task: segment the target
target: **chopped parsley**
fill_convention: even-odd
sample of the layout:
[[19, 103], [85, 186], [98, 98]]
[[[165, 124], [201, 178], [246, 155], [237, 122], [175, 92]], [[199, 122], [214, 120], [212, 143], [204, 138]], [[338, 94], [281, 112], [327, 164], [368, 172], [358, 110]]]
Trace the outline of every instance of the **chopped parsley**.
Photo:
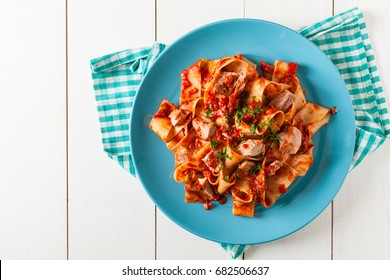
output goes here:
[[205, 116], [208, 118], [212, 117], [212, 115], [213, 107], [211, 103], [207, 109], [206, 108]]
[[224, 181], [228, 182], [232, 179], [230, 178], [237, 179], [238, 177], [239, 176], [235, 173], [234, 172], [231, 176], [229, 175], [224, 176]]
[[272, 127], [269, 126], [273, 123], [274, 123], [274, 119], [272, 118], [271, 118], [267, 120], [267, 122], [260, 123], [256, 126], [260, 129], [263, 129], [267, 127], [268, 127], [268, 129], [272, 130]]
[[227, 130], [231, 130], [231, 126], [230, 126], [228, 117], [226, 115], [224, 121], [226, 125], [225, 126], [226, 131]]
[[251, 114], [254, 118], [256, 114], [263, 112], [263, 111], [260, 105], [258, 105], [254, 107], [251, 113]]
[[254, 176], [255, 175], [261, 170], [261, 166], [260, 163], [256, 163], [256, 165], [252, 166], [249, 170], [248, 172], [250, 176]]
[[263, 110], [261, 107], [261, 105], [258, 105], [252, 108], [244, 106], [241, 104], [240, 103], [234, 115], [238, 123], [241, 124], [242, 120], [245, 118], [252, 118], [252, 119], [256, 118], [256, 115], [264, 111]]
[[232, 158], [231, 156], [226, 153], [227, 148], [226, 147], [226, 146], [222, 148], [221, 151], [220, 151], [217, 153], [219, 157], [220, 160], [223, 161], [227, 158], [227, 159], [231, 160]]
[[257, 133], [256, 132], [256, 124], [252, 123], [250, 128], [250, 132], [253, 134]]
[[269, 137], [272, 142], [276, 142], [280, 140], [280, 138], [279, 134], [276, 133], [278, 132], [275, 132], [272, 126], [270, 126], [268, 127], [269, 133]]
[[241, 93], [238, 103], [237, 109], [234, 115], [235, 119], [236, 118], [238, 123], [240, 124], [242, 120], [244, 115], [249, 113], [249, 108], [245, 107], [244, 104], [244, 100], [248, 98], [249, 97], [249, 93], [246, 91], [245, 91]]
[[240, 109], [240, 107], [236, 110], [235, 115], [236, 118], [238, 123], [241, 124], [242, 121], [244, 116], [245, 115], [249, 113], [249, 108], [247, 107], [241, 107]]
[[266, 123], [260, 123], [256, 126], [260, 129], [263, 129], [267, 127], [269, 125]]
[[215, 140], [210, 139], [210, 145], [212, 149], [213, 149], [219, 146], [219, 141], [218, 140], [214, 141]]

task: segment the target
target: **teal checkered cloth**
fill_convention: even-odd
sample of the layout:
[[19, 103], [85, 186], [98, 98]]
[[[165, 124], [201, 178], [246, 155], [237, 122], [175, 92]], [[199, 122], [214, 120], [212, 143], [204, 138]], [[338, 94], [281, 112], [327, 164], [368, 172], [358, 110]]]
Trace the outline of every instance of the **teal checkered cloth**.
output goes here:
[[[347, 86], [352, 101], [355, 114], [356, 130], [356, 139], [354, 155], [350, 169], [354, 168], [365, 158], [389, 139], [390, 127], [390, 119], [373, 52], [367, 32], [363, 16], [357, 7], [350, 10], [301, 29], [297, 31], [316, 44], [332, 61], [338, 69]], [[108, 156], [119, 163], [126, 170], [135, 176], [135, 170], [133, 165], [129, 140], [129, 120], [135, 95], [143, 76], [158, 56], [164, 49], [166, 45], [159, 43], [154, 43], [152, 47], [131, 49], [107, 55], [91, 60], [93, 84], [101, 128], [103, 147]], [[246, 245], [220, 244], [233, 258], [237, 258], [251, 246]]]
[[108, 156], [119, 163], [125, 169], [135, 176], [135, 170], [132, 160], [131, 149], [129, 143], [130, 139], [129, 130], [129, 120], [135, 96], [138, 88], [145, 73], [165, 47], [163, 44], [156, 43], [150, 48], [139, 48], [122, 51], [107, 55], [91, 60], [91, 64], [93, 83], [99, 116], [100, 128], [102, 136], [103, 147]]

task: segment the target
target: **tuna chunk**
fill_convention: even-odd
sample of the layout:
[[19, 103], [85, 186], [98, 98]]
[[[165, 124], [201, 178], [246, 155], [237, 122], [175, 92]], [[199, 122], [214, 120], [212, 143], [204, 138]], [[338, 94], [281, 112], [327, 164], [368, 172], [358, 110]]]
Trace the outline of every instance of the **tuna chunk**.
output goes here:
[[284, 112], [293, 104], [295, 98], [293, 94], [289, 91], [287, 90], [277, 95], [269, 104], [271, 106]]
[[242, 173], [242, 175], [246, 176], [250, 175], [249, 172], [251, 169], [252, 168], [256, 166], [256, 164], [254, 162], [250, 161], [245, 161], [243, 162], [238, 165], [238, 170], [239, 168], [240, 173]]
[[198, 137], [204, 140], [209, 140], [211, 136], [213, 136], [214, 135], [216, 131], [216, 127], [213, 123], [209, 123], [198, 117], [192, 120], [192, 124], [195, 130]]
[[229, 95], [233, 92], [235, 85], [240, 75], [234, 72], [221, 72], [220, 76], [218, 77], [215, 85], [214, 86], [214, 92], [217, 94], [223, 94], [228, 96]]
[[247, 140], [242, 142], [238, 145], [237, 150], [241, 155], [251, 157], [255, 157], [261, 154], [264, 154], [265, 152], [265, 146], [262, 142], [261, 140], [255, 140], [249, 139]]
[[283, 163], [278, 160], [276, 160], [272, 162], [266, 169], [266, 174], [268, 177], [271, 176], [275, 175], [276, 171], [280, 169], [283, 165]]
[[185, 120], [189, 114], [190, 113], [188, 110], [176, 109], [170, 113], [169, 117], [171, 120], [172, 125], [175, 126], [182, 124]]
[[280, 133], [279, 134], [280, 138], [279, 147], [279, 151], [283, 153], [293, 154], [297, 153], [301, 145], [302, 141], [302, 134], [300, 130], [294, 126], [290, 126], [284, 131]]
[[212, 188], [210, 183], [209, 182], [207, 178], [199, 178], [198, 181], [199, 186], [203, 189], [209, 198], [210, 199], [215, 199], [216, 197], [216, 195]]
[[218, 173], [220, 169], [220, 167], [219, 169], [220, 163], [217, 157], [216, 156], [216, 151], [215, 153], [212, 149], [202, 160], [205, 164], [210, 170], [211, 171], [215, 173]]
[[175, 157], [177, 165], [180, 165], [185, 162], [188, 161], [189, 158], [189, 154], [187, 149], [186, 148], [182, 148], [175, 153]]

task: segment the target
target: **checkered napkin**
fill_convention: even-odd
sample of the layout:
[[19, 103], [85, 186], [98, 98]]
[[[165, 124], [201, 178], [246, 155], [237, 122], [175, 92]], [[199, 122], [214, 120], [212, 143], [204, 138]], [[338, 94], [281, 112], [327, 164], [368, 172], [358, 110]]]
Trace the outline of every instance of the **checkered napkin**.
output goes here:
[[[297, 31], [316, 44], [332, 61], [338, 69], [347, 86], [352, 101], [355, 114], [356, 130], [356, 141], [354, 154], [350, 169], [354, 168], [365, 158], [389, 139], [390, 127], [390, 119], [373, 52], [367, 32], [363, 16], [357, 7], [350, 10], [301, 29]], [[152, 47], [131, 49], [107, 55], [91, 60], [93, 84], [101, 128], [103, 147], [108, 156], [119, 163], [126, 170], [135, 176], [135, 170], [133, 165], [129, 140], [129, 119], [136, 93], [143, 76], [158, 56], [164, 49], [166, 45], [159, 43], [154, 43]], [[249, 245], [220, 244], [224, 249], [235, 259], [251, 246]]]

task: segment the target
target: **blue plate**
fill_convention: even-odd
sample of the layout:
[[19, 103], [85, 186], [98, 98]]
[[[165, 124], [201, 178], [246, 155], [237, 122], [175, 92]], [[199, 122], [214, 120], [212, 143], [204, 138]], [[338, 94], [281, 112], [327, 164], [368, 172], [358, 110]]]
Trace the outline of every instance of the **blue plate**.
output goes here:
[[[213, 23], [197, 29], [180, 38], [166, 49], [155, 62], [142, 81], [134, 105], [131, 121], [131, 146], [137, 174], [147, 193], [163, 213], [181, 227], [201, 237], [215, 241], [234, 244], [256, 244], [278, 239], [294, 232], [307, 224], [323, 211], [332, 200], [341, 186], [348, 171], [353, 154], [355, 139], [355, 126], [353, 109], [346, 87], [336, 68], [318, 47], [299, 34], [283, 26], [266, 21], [246, 19], [237, 19]], [[184, 185], [176, 182], [173, 178], [174, 168], [174, 157], [171, 151], [167, 150], [166, 146], [148, 126], [152, 116], [157, 110], [164, 97], [177, 105], [179, 101], [180, 89], [180, 73], [201, 58], [215, 59], [240, 53], [257, 64], [261, 58], [271, 64], [275, 59], [298, 62], [298, 75], [309, 100], [327, 107], [336, 106], [339, 111], [313, 138], [315, 144], [314, 155], [314, 164], [304, 177], [299, 177], [273, 207], [266, 209], [260, 205], [256, 206], [254, 218], [232, 216], [231, 199], [224, 205], [215, 204], [211, 211], [205, 211], [202, 204], [184, 203]]]

